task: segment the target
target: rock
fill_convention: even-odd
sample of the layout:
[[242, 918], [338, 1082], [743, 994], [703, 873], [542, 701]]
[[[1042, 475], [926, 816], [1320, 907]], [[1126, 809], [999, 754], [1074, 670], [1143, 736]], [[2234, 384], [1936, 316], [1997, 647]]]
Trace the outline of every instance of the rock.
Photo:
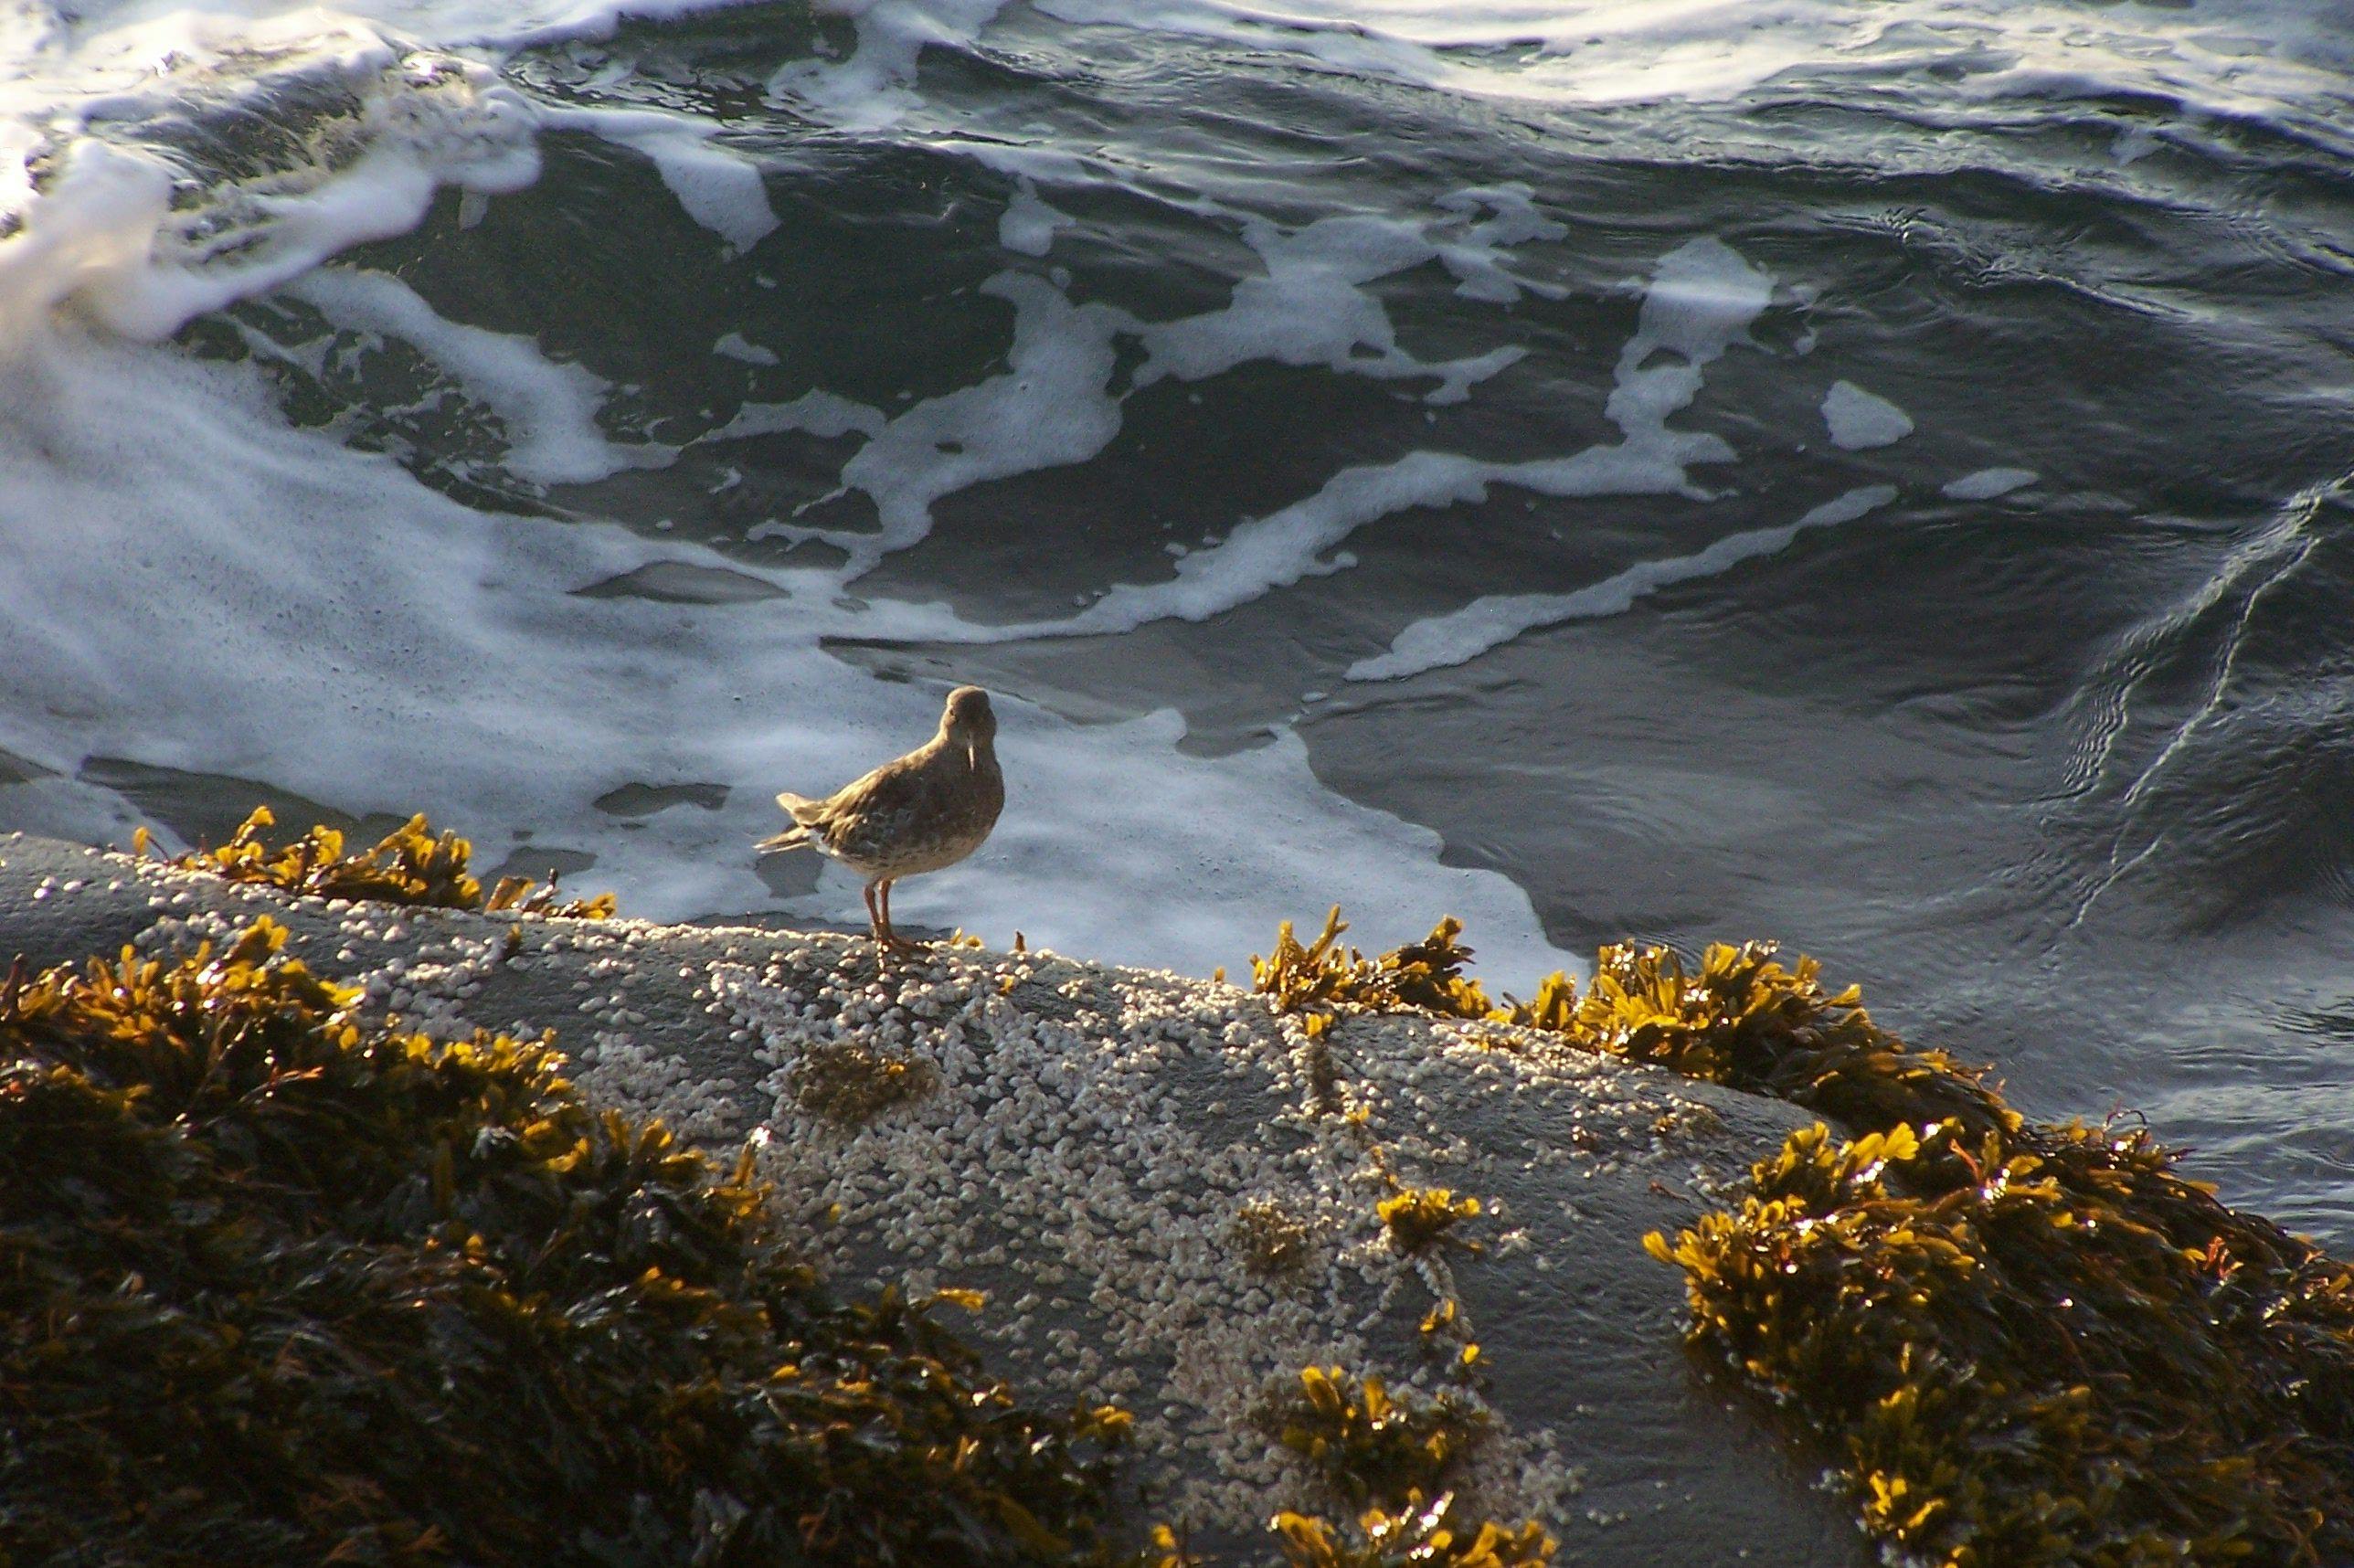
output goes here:
[[[1562, 1541], [1562, 1562], [1603, 1564], [1862, 1563], [1869, 1554], [1847, 1509], [1786, 1455], [1744, 1404], [1704, 1377], [1681, 1350], [1682, 1277], [1642, 1253], [1647, 1230], [1674, 1231], [1809, 1117], [1791, 1107], [1575, 1051], [1539, 1033], [1409, 1014], [1350, 1017], [1320, 1037], [1235, 987], [1032, 953], [938, 948], [882, 966], [863, 937], [499, 916], [304, 899], [21, 834], [0, 841], [0, 949], [38, 967], [119, 948], [179, 952], [267, 913], [289, 927], [299, 957], [422, 1028], [555, 1032], [591, 1096], [663, 1118], [715, 1148], [751, 1142], [805, 1248], [839, 1279], [987, 1291], [970, 1330], [997, 1370], [1036, 1395], [1115, 1399], [1135, 1412], [1140, 1515], [1186, 1523], [1198, 1547], [1269, 1556], [1262, 1527], [1278, 1507], [1352, 1515], [1271, 1437], [1262, 1414], [1312, 1364], [1469, 1401], [1491, 1417], [1462, 1486], [1472, 1518], [1537, 1519]], [[1429, 1187], [1481, 1205], [1416, 1255], [1402, 1255], [1375, 1206], [1396, 1191]], [[1422, 1327], [1447, 1301], [1452, 1321]]]

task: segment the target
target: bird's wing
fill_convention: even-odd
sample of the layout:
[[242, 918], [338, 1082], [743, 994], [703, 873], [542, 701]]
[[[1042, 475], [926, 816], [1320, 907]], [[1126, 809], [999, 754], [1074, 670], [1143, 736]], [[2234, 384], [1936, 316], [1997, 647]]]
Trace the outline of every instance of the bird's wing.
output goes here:
[[829, 800], [814, 800], [790, 791], [780, 791], [776, 798], [777, 803], [794, 819], [796, 822], [804, 826], [814, 824], [824, 818], [830, 804]]
[[918, 753], [876, 768], [843, 788], [825, 802], [822, 822], [811, 824], [832, 849], [858, 856], [884, 853], [932, 810], [936, 782]]
[[929, 785], [925, 769], [916, 765], [921, 759], [913, 754], [877, 768], [846, 785], [822, 802], [815, 803], [826, 821], [852, 815], [893, 816], [906, 810], [928, 792]]

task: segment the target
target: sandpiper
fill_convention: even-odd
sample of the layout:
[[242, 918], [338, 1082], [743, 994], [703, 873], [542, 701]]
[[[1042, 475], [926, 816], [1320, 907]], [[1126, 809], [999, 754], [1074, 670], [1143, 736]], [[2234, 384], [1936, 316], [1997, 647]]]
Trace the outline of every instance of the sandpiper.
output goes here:
[[1003, 805], [1003, 780], [992, 746], [997, 726], [987, 694], [979, 687], [960, 686], [948, 695], [938, 734], [925, 745], [862, 776], [822, 800], [781, 791], [776, 799], [796, 824], [758, 844], [763, 853], [812, 846], [866, 878], [864, 894], [877, 944], [895, 948], [910, 947], [893, 931], [888, 904], [892, 885], [902, 877], [941, 869], [968, 857], [989, 835]]

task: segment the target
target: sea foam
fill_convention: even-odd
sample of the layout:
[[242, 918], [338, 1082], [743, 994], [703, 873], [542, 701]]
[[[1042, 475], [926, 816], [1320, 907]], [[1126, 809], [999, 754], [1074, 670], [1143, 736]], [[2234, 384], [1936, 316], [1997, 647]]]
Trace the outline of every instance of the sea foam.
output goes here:
[[1912, 434], [1915, 425], [1910, 416], [1893, 403], [1843, 379], [1835, 383], [1823, 400], [1822, 414], [1834, 445], [1848, 450], [1870, 450], [1891, 445]]
[[[197, 363], [167, 350], [64, 336], [0, 391], [0, 461], [23, 480], [0, 498], [0, 524], [25, 552], [0, 622], [0, 655], [17, 674], [17, 698], [0, 716], [0, 747], [68, 778], [93, 755], [270, 781], [353, 812], [423, 809], [472, 830], [492, 862], [528, 845], [590, 850], [600, 857], [591, 885], [621, 887], [632, 910], [655, 917], [770, 906], [749, 842], [775, 824], [774, 788], [826, 789], [929, 733], [938, 695], [842, 664], [818, 642], [859, 622], [826, 599], [696, 606], [569, 592], [658, 560], [720, 559], [599, 524], [559, 524], [476, 512], [428, 490], [391, 462], [286, 427], [249, 369]], [[902, 915], [1197, 972], [1237, 963], [1285, 917], [1313, 917], [1334, 899], [1352, 905], [1368, 940], [1402, 942], [1449, 910], [1473, 921], [1503, 975], [1522, 983], [1568, 959], [1545, 942], [1522, 892], [1500, 875], [1443, 866], [1435, 833], [1336, 797], [1316, 781], [1296, 736], [1216, 760], [1183, 756], [1175, 714], [1079, 727], [1013, 698], [1000, 704], [1013, 799], [997, 835], [973, 862], [902, 889]], [[722, 785], [726, 803], [619, 819], [595, 809], [597, 798], [642, 781]], [[843, 918], [858, 909], [855, 883], [833, 874], [787, 909]], [[77, 824], [103, 837], [122, 825], [108, 814]]]
[[1811, 509], [1790, 524], [1735, 532], [1688, 556], [1641, 562], [1588, 587], [1565, 593], [1488, 596], [1449, 614], [1416, 621], [1403, 630], [1386, 653], [1353, 663], [1347, 673], [1352, 681], [1394, 680], [1443, 667], [1463, 664], [1531, 630], [1620, 613], [1666, 586], [1717, 576], [1740, 564], [1783, 551], [1805, 530], [1855, 521], [1896, 499], [1894, 485], [1856, 487]]
[[[1699, 394], [1705, 368], [1744, 336], [1772, 299], [1773, 279], [1718, 239], [1690, 240], [1660, 260], [1647, 287], [1637, 330], [1621, 350], [1606, 412], [1623, 439], [1557, 458], [1494, 462], [1441, 451], [1417, 450], [1384, 464], [1352, 466], [1336, 474], [1313, 494], [1264, 517], [1241, 520], [1220, 544], [1183, 554], [1166, 582], [1114, 585], [1076, 616], [982, 627], [925, 610], [908, 611], [896, 634], [945, 642], [978, 642], [1122, 633], [1159, 620], [1204, 620], [1338, 567], [1331, 554], [1359, 528], [1405, 510], [1481, 503], [1498, 484], [1559, 497], [1672, 494], [1704, 500], [1709, 493], [1689, 477], [1691, 465], [1734, 461], [1734, 450], [1716, 434], [1672, 429], [1667, 423]], [[1247, 326], [1273, 312], [1264, 302], [1238, 303], [1198, 334], [1147, 335], [1156, 351], [1139, 380], [1164, 363], [1160, 353], [1172, 340], [1202, 347], [1176, 356], [1177, 366], [1204, 376], [1246, 361]], [[1337, 351], [1369, 327], [1330, 328], [1330, 288], [1319, 287], [1300, 305], [1307, 317], [1289, 338], [1257, 339], [1277, 358], [1332, 356], [1336, 366], [1360, 369], [1366, 362]], [[1377, 257], [1394, 265], [1426, 254], [1419, 247], [1375, 248], [1358, 266], [1369, 281]], [[844, 472], [852, 480], [865, 454]]]
[[[13, 675], [0, 743], [39, 777], [5, 789], [13, 820], [105, 839], [123, 831], [125, 802], [80, 778], [93, 758], [264, 780], [354, 812], [424, 808], [476, 833], [488, 856], [579, 849], [639, 912], [661, 916], [771, 906], [746, 844], [774, 823], [769, 791], [828, 787], [928, 733], [938, 693], [876, 678], [825, 652], [828, 637], [1115, 635], [1159, 618], [1205, 619], [1334, 567], [1352, 531], [1409, 506], [1475, 503], [1499, 484], [1554, 495], [1711, 494], [1691, 471], [1735, 457], [1722, 436], [1670, 426], [1770, 302], [1773, 281], [1729, 244], [1706, 238], [1666, 249], [1613, 376], [1614, 442], [1514, 463], [1431, 449], [1341, 468], [1301, 498], [1183, 557], [1171, 582], [1114, 586], [1079, 616], [1011, 628], [972, 628], [941, 607], [847, 599], [842, 588], [885, 554], [925, 537], [938, 501], [976, 483], [1093, 458], [1120, 429], [1119, 355], [1134, 350], [1131, 385], [1204, 380], [1268, 361], [1405, 384], [1436, 407], [1469, 398], [1526, 352], [1509, 334], [1459, 358], [1426, 361], [1403, 346], [1373, 283], [1434, 265], [1479, 305], [1557, 296], [1512, 256], [1563, 236], [1523, 185], [1468, 186], [1423, 213], [1280, 217], [1195, 201], [1257, 256], [1222, 309], [1150, 323], [1012, 265], [986, 286], [1017, 318], [1004, 373], [891, 413], [827, 389], [741, 410], [706, 442], [788, 429], [866, 439], [841, 479], [875, 500], [883, 533], [845, 536], [842, 569], [763, 567], [608, 525], [477, 512], [425, 487], [395, 462], [289, 425], [257, 368], [205, 363], [159, 343], [196, 316], [281, 287], [345, 328], [405, 341], [507, 431], [506, 468], [526, 485], [567, 482], [673, 456], [606, 440], [599, 378], [519, 339], [449, 319], [396, 279], [323, 266], [351, 247], [412, 228], [443, 186], [512, 192], [536, 177], [541, 132], [588, 133], [644, 154], [685, 213], [738, 252], [780, 241], [758, 162], [705, 114], [538, 102], [499, 74], [506, 53], [720, 7], [720, 0], [373, 0], [328, 11], [234, 0], [199, 11], [97, 0], [66, 17], [21, 15], [0, 26], [0, 526], [11, 547], [0, 651]], [[1224, 0], [1033, 0], [1046, 17], [1220, 40], [1412, 88], [1557, 105], [1734, 97], [1813, 71], [1952, 72], [1968, 102], [2147, 92], [2200, 114], [2269, 113], [2342, 143], [2346, 37], [2299, 7], [2232, 0], [2117, 22], [2035, 5], [1956, 11], [1927, 0], [1862, 8], [1824, 0], [1735, 6], [1306, 0], [1279, 16]], [[1435, 834], [1325, 790], [1294, 734], [1216, 760], [1186, 756], [1173, 713], [1081, 727], [1013, 695], [1002, 705], [1015, 799], [998, 837], [972, 863], [906, 888], [905, 913], [1195, 971], [1236, 960], [1277, 919], [1346, 901], [1369, 943], [1404, 940], [1448, 910], [1470, 919], [1491, 970], [1515, 984], [1562, 960], [1510, 880], [1444, 865]], [[829, 0], [856, 35], [847, 58], [796, 61], [768, 82], [770, 97], [839, 132], [886, 125], [919, 106], [924, 54], [984, 41], [1002, 0]], [[1559, 596], [1494, 596], [1409, 630], [1352, 673], [1373, 680], [1468, 656], [1553, 618], [1610, 610], [1886, 503], [1866, 486], [1805, 514]], [[259, 174], [204, 171], [141, 141], [138, 128], [217, 110], [272, 111], [293, 81], [334, 88], [305, 143], [317, 156]], [[939, 133], [929, 145], [1018, 182], [998, 233], [1010, 261], [1044, 259], [1076, 224], [1056, 182], [1110, 177], [1070, 152]], [[577, 591], [655, 571], [734, 573], [764, 588], [716, 605]], [[718, 784], [725, 801], [616, 818], [594, 803], [625, 784]], [[854, 918], [855, 890], [831, 875], [788, 908]]]

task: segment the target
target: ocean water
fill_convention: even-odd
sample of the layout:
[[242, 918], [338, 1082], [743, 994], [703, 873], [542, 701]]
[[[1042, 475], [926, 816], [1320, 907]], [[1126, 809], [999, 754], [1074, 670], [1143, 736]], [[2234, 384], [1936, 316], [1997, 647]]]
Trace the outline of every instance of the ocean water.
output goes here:
[[1780, 939], [1864, 985], [1883, 1022], [1998, 1068], [2031, 1112], [2145, 1114], [2233, 1200], [2354, 1245], [2354, 5], [2340, 0], [370, 0], [343, 6], [14, 0], [0, 35], [0, 825], [119, 843], [144, 821], [169, 845], [223, 836], [255, 799], [363, 824], [419, 808], [471, 833], [485, 861], [619, 893], [632, 914], [857, 920], [855, 881], [809, 860], [754, 862], [776, 789], [822, 789], [924, 736], [956, 681], [997, 693], [1011, 803], [980, 857], [900, 890], [907, 919], [1203, 973], [1342, 903], [1369, 948], [1461, 915], [1490, 982], [1519, 991], [1602, 942]]

